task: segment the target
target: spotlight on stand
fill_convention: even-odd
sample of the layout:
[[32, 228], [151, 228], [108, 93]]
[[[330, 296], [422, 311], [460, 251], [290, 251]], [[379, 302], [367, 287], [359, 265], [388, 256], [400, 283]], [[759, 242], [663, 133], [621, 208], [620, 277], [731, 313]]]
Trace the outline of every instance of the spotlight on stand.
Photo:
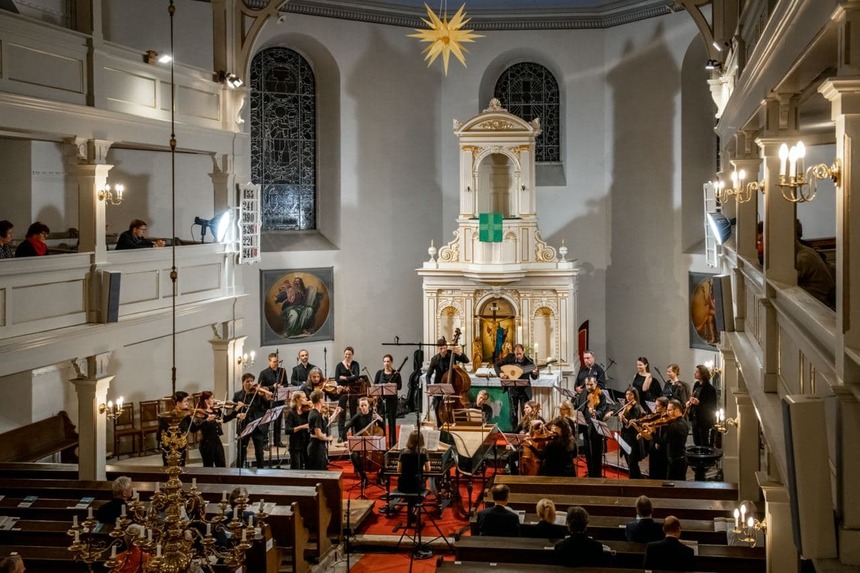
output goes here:
[[201, 226], [201, 242], [205, 242], [206, 229], [210, 230], [216, 242], [222, 242], [226, 236], [231, 220], [230, 211], [225, 211], [208, 220], [196, 216], [193, 224]]
[[718, 212], [707, 212], [707, 218], [708, 224], [716, 240], [717, 244], [722, 245], [731, 235], [731, 227], [734, 223], [734, 220], [728, 220], [725, 216]]
[[219, 71], [217, 75], [217, 81], [223, 83], [229, 87], [229, 88], [234, 89], [241, 87], [245, 82], [238, 76], [236, 74], [224, 71]]

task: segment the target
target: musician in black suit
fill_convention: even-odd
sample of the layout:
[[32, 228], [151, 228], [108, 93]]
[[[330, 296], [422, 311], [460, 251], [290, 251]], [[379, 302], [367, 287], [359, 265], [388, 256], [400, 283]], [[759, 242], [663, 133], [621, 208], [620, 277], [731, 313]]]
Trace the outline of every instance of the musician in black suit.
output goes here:
[[494, 505], [477, 513], [477, 527], [480, 536], [520, 537], [520, 529], [519, 516], [507, 507], [510, 490], [506, 484], [498, 484], [491, 489]]
[[647, 543], [643, 565], [644, 569], [685, 571], [691, 571], [695, 569], [694, 550], [680, 541], [681, 527], [679, 520], [674, 516], [667, 516], [664, 521], [663, 529], [665, 536], [664, 540]]
[[711, 373], [707, 366], [697, 365], [694, 371], [695, 380], [690, 398], [687, 403], [688, 415], [692, 429], [694, 445], [699, 446], [713, 446], [712, 431], [716, 421], [717, 401], [718, 401], [716, 389], [711, 383]]
[[338, 363], [335, 369], [335, 378], [339, 387], [341, 387], [342, 393], [338, 401], [338, 407], [342, 409], [338, 419], [338, 434], [337, 443], [345, 442], [346, 432], [345, 426], [347, 419], [346, 409], [349, 408], [349, 415], [353, 416], [358, 413], [358, 394], [353, 392], [348, 391], [349, 387], [359, 380], [360, 374], [360, 366], [358, 362], [353, 360], [354, 350], [351, 346], [347, 346], [344, 351], [344, 359]]
[[[426, 381], [427, 385], [441, 383], [445, 374], [457, 363], [469, 363], [469, 357], [460, 352], [457, 346], [449, 349], [446, 339], [443, 337], [437, 340], [438, 353], [431, 358], [426, 374]], [[434, 396], [430, 407], [435, 413], [443, 396]], [[438, 419], [436, 425], [440, 425]]]
[[[388, 427], [388, 444], [389, 448], [393, 448], [397, 442], [396, 429], [396, 425], [398, 398], [397, 392], [394, 394], [385, 396], [379, 401], [383, 407], [382, 413]], [[398, 391], [402, 389], [402, 378], [399, 370], [393, 370], [393, 357], [390, 353], [383, 356], [383, 369], [377, 371], [374, 380], [374, 385], [387, 384], [391, 383], [395, 384]]]
[[578, 431], [584, 435], [585, 451], [588, 470], [588, 477], [602, 477], [604, 445], [604, 436], [600, 435], [591, 420], [601, 420], [605, 417], [608, 408], [605, 393], [598, 388], [596, 377], [587, 377], [585, 390], [577, 395], [575, 406], [576, 410], [581, 411], [586, 423], [579, 426]]
[[599, 388], [604, 389], [606, 385], [605, 378], [605, 371], [598, 363], [596, 365], [594, 353], [590, 350], [583, 351], [583, 364], [578, 372], [574, 390], [579, 393], [585, 388], [585, 379], [590, 376], [595, 378]]
[[603, 544], [587, 535], [586, 531], [589, 519], [589, 515], [585, 509], [579, 506], [573, 506], [568, 509], [567, 516], [567, 523], [570, 535], [554, 545], [554, 554], [557, 563], [566, 567], [587, 566], [598, 566], [608, 564], [608, 559], [603, 550]]
[[[259, 384], [271, 392], [273, 396], [271, 407], [276, 407], [284, 404], [283, 400], [277, 400], [278, 388], [287, 385], [286, 374], [285, 368], [281, 367], [278, 353], [270, 353], [268, 356], [268, 367], [263, 370], [259, 373], [258, 380]], [[273, 422], [274, 430], [274, 437], [275, 445], [280, 448], [287, 447], [282, 442], [282, 416], [280, 416]], [[268, 449], [268, 424], [263, 430], [266, 434], [266, 446]]]
[[666, 451], [668, 458], [668, 468], [667, 479], [676, 480], [682, 481], [686, 480], [687, 467], [686, 444], [689, 426], [682, 416], [680, 403], [676, 400], [670, 400], [667, 411], [671, 422], [666, 426], [665, 437]]
[[[224, 416], [224, 422], [228, 422], [235, 418], [239, 420], [236, 434], [240, 434], [251, 422], [260, 418], [264, 415], [269, 406], [271, 395], [267, 389], [255, 383], [255, 376], [249, 372], [242, 375], [242, 388], [234, 394], [232, 401], [235, 405], [234, 410]], [[254, 445], [256, 463], [258, 468], [264, 467], [264, 456], [265, 432], [258, 424], [250, 434], [241, 439], [237, 453], [237, 467], [243, 468], [249, 442], [253, 441]]]
[[[495, 363], [495, 372], [500, 379], [508, 379], [507, 375], [501, 370], [501, 366], [514, 365], [524, 372], [519, 376], [520, 380], [538, 379], [539, 373], [534, 361], [525, 356], [523, 345], [518, 343], [514, 346], [513, 353], [508, 354], [505, 358]], [[516, 427], [522, 415], [523, 405], [532, 398], [532, 389], [530, 384], [520, 387], [509, 387], [503, 386], [503, 391], [508, 394], [510, 405], [510, 418], [511, 428]]]
[[654, 521], [652, 514], [653, 509], [651, 499], [643, 495], [637, 499], [635, 504], [637, 515], [637, 519], [626, 524], [625, 536], [628, 541], [640, 543], [647, 543], [660, 540], [665, 537], [662, 526]]
[[301, 349], [298, 354], [298, 363], [293, 367], [290, 378], [290, 386], [302, 386], [307, 382], [310, 371], [317, 367], [309, 362], [309, 352], [305, 349]]

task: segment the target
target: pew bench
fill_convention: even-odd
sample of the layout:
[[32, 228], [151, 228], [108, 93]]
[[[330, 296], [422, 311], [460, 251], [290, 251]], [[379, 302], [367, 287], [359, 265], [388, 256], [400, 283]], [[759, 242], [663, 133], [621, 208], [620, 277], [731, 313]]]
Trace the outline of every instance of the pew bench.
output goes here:
[[655, 480], [649, 479], [636, 480], [624, 479], [528, 476], [499, 474], [494, 476], [492, 484], [506, 484], [512, 493], [541, 493], [550, 498], [556, 495], [593, 495], [623, 497], [636, 497], [643, 495], [653, 498], [663, 498], [670, 497], [680, 499], [738, 500], [737, 484], [726, 482], [706, 482]]
[[77, 463], [77, 457], [74, 451], [79, 442], [79, 436], [66, 411], [60, 411], [56, 415], [0, 434], [0, 462], [34, 462], [59, 453], [63, 462], [70, 463]]
[[[553, 565], [516, 564], [488, 562], [444, 561], [436, 565], [436, 573], [570, 573], [571, 568], [563, 566]], [[576, 567], [576, 573], [602, 573], [606, 568], [592, 567]], [[645, 573], [645, 569], [637, 568], [613, 568], [612, 573]], [[656, 569], [652, 573], [659, 573]]]

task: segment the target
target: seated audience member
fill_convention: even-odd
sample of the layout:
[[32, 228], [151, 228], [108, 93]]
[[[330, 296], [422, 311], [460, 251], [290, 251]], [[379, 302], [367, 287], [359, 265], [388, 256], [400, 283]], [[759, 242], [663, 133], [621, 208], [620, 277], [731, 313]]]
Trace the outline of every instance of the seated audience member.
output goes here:
[[144, 570], [144, 568], [151, 559], [151, 555], [147, 552], [143, 551], [140, 546], [135, 544], [145, 530], [144, 526], [139, 524], [130, 524], [125, 530], [123, 540], [125, 550], [116, 556], [118, 565], [112, 569], [112, 573], [136, 573]]
[[132, 482], [131, 478], [124, 476], [120, 476], [115, 479], [112, 484], [112, 500], [100, 506], [96, 512], [96, 517], [99, 522], [103, 524], [113, 525], [116, 521], [123, 513], [122, 509], [126, 507], [133, 494]]
[[13, 224], [7, 220], [0, 221], [0, 259], [15, 258], [15, 250], [13, 249], [11, 244], [13, 240]]
[[495, 505], [477, 513], [477, 524], [479, 535], [484, 536], [505, 536], [516, 537], [520, 536], [520, 530], [519, 515], [507, 507], [510, 490], [508, 486], [504, 484], [494, 485], [491, 491], [493, 499]]
[[25, 573], [26, 569], [22, 558], [18, 555], [12, 555], [1, 560], [0, 561], [0, 573]]
[[798, 237], [795, 242], [795, 250], [796, 254], [795, 263], [798, 285], [818, 300], [831, 308], [835, 308], [835, 280], [827, 264], [816, 250], [803, 244]]
[[27, 231], [25, 240], [20, 243], [17, 248], [15, 253], [15, 257], [45, 256], [48, 248], [45, 241], [51, 230], [44, 224], [37, 221], [30, 225]]
[[563, 539], [567, 533], [566, 527], [555, 523], [556, 519], [556, 508], [554, 502], [549, 499], [545, 498], [538, 501], [536, 507], [536, 511], [539, 521], [533, 526], [529, 528], [523, 528], [523, 536], [527, 537], [557, 540]]
[[681, 527], [679, 520], [674, 516], [667, 516], [664, 521], [663, 530], [666, 536], [663, 540], [647, 543], [643, 565], [644, 569], [672, 570], [677, 571], [694, 571], [694, 550], [680, 541]]
[[147, 229], [147, 223], [140, 219], [133, 219], [129, 226], [129, 230], [120, 234], [116, 245], [115, 250], [120, 250], [144, 248], [161, 247], [165, 245], [164, 241], [160, 239], [153, 241], [146, 239], [144, 235]]
[[589, 515], [585, 509], [579, 506], [573, 506], [568, 509], [567, 516], [567, 526], [571, 535], [556, 543], [554, 547], [555, 557], [558, 564], [570, 567], [583, 566], [597, 566], [606, 564], [608, 560], [605, 554], [601, 543], [587, 535], [586, 531], [589, 519]]
[[652, 501], [646, 496], [642, 495], [637, 499], [635, 503], [637, 519], [627, 524], [625, 534], [627, 541], [642, 543], [647, 543], [660, 540], [664, 538], [664, 533], [661, 525], [656, 523], [652, 517]]

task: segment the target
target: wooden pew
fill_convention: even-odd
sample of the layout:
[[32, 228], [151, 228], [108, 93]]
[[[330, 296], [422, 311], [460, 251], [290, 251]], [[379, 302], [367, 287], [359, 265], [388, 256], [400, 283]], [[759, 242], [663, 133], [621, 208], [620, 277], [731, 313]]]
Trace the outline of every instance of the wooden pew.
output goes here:
[[56, 415], [0, 434], [0, 462], [33, 462], [47, 457], [57, 453], [61, 453], [61, 459], [65, 462], [77, 462], [77, 457], [73, 450], [78, 446], [79, 436], [66, 411], [61, 411]]
[[681, 499], [738, 500], [737, 484], [725, 482], [706, 482], [655, 480], [647, 479], [638, 480], [622, 479], [527, 476], [498, 474], [493, 477], [493, 484], [506, 484], [512, 493], [541, 493], [551, 498], [555, 495], [593, 495], [621, 497], [637, 497], [641, 495], [656, 498], [671, 497]]
[[[550, 540], [521, 538], [464, 536], [454, 542], [455, 558], [462, 561], [488, 561], [508, 563], [555, 564], [553, 544]], [[710, 545], [698, 545], [698, 555], [694, 558], [697, 571], [731, 571], [735, 573], [760, 573], [766, 570], [765, 548], [756, 548]], [[643, 564], [645, 545], [623, 541], [603, 541], [614, 553], [611, 563], [612, 567], [638, 568]]]
[[[571, 568], [557, 565], [512, 564], [489, 562], [442, 561], [436, 568], [436, 573], [566, 573], [570, 573]], [[576, 573], [601, 573], [606, 568], [592, 567], [576, 567]], [[645, 573], [645, 569], [625, 568], [613, 568], [612, 573]], [[652, 573], [659, 573], [659, 570], [652, 570]]]

